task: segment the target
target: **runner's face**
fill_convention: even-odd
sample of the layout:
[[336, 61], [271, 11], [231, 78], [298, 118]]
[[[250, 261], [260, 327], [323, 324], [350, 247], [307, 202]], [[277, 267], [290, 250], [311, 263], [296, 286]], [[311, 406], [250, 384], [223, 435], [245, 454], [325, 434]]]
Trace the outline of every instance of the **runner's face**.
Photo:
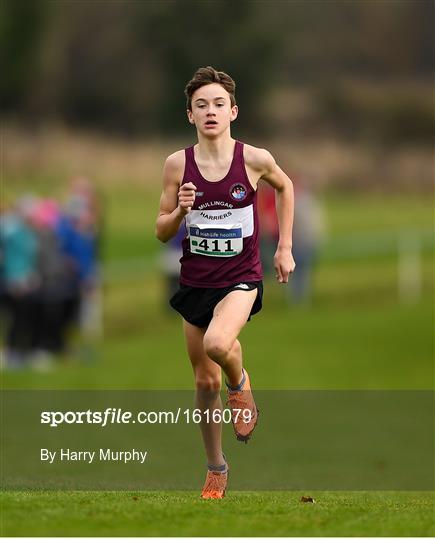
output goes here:
[[213, 83], [202, 87], [195, 91], [192, 97], [192, 110], [188, 112], [189, 122], [195, 125], [198, 131], [203, 135], [210, 138], [214, 138], [228, 129], [230, 124], [237, 116], [238, 111], [237, 106], [231, 107], [231, 102], [229, 93], [219, 84]]

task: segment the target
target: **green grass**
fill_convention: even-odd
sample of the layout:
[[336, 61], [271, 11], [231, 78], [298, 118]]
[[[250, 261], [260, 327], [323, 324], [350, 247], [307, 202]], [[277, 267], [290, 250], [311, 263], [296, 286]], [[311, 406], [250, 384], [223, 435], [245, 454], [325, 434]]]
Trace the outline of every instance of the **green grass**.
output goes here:
[[[424, 389], [433, 387], [433, 244], [425, 243], [422, 264], [422, 296], [415, 304], [401, 303], [398, 297], [396, 240], [401, 232], [409, 229], [426, 232], [434, 225], [432, 200], [417, 195], [379, 194], [329, 194], [325, 195], [329, 240], [334, 252], [327, 250], [315, 276], [313, 302], [309, 307], [288, 307], [282, 286], [267, 281], [264, 310], [247, 325], [241, 336], [246, 363], [256, 388], [263, 389]], [[433, 521], [433, 492], [312, 492], [316, 505], [299, 503], [300, 492], [234, 492], [230, 490], [224, 502], [199, 501], [198, 492], [72, 492], [10, 491], [1, 493], [1, 535], [156, 536], [429, 536], [435, 533]], [[158, 183], [146, 180], [142, 186], [102, 186], [107, 210], [104, 245], [105, 261], [114, 265], [105, 288], [105, 337], [98, 349], [98, 360], [92, 363], [80, 362], [72, 355], [66, 355], [49, 373], [38, 373], [28, 370], [1, 373], [3, 389], [187, 389], [193, 386], [192, 374], [185, 350], [179, 318], [165, 311], [163, 300], [163, 279], [153, 260], [161, 248], [153, 234], [159, 195]], [[342, 239], [352, 237], [376, 248], [379, 240], [378, 233], [388, 236], [388, 251], [379, 255], [367, 253], [348, 259], [343, 256]], [[54, 187], [55, 179], [36, 177], [32, 187], [46, 194]]]
[[[359, 194], [355, 196], [344, 196], [340, 194], [325, 194], [323, 202], [325, 208], [327, 227], [327, 239], [331, 241], [353, 234], [370, 234], [376, 244], [376, 235], [380, 232], [393, 236], [405, 230], [430, 231], [433, 226], [433, 204], [429, 197], [425, 198], [413, 195], [406, 196], [394, 194], [385, 195], [367, 194]], [[130, 257], [135, 258], [157, 253], [161, 246], [154, 236], [154, 227], [159, 203], [160, 189], [158, 185], [147, 184], [142, 190], [123, 188], [112, 189], [105, 198], [107, 216], [105, 257], [109, 261]]]
[[[388, 304], [356, 310], [351, 308], [320, 306], [313, 312], [308, 309], [290, 310], [284, 305], [273, 309], [267, 307], [246, 326], [241, 336], [246, 364], [258, 389], [423, 389], [432, 387], [433, 363], [433, 345], [431, 339], [433, 321], [431, 301], [427, 301], [419, 305], [406, 307]], [[193, 380], [190, 365], [185, 350], [179, 318], [156, 311], [154, 315], [143, 316], [142, 330], [126, 325], [121, 335], [108, 335], [99, 351], [99, 360], [91, 364], [66, 359], [49, 373], [37, 373], [30, 370], [4, 373], [3, 388], [138, 389], [192, 389]]]
[[[247, 324], [241, 335], [246, 362], [258, 389], [425, 389], [433, 387], [433, 303], [432, 260], [429, 254], [423, 261], [423, 297], [415, 304], [402, 304], [397, 297], [397, 263], [394, 257], [379, 258], [357, 261], [330, 262], [319, 267], [315, 280], [313, 305], [299, 307], [289, 306], [285, 299], [287, 288], [270, 281], [266, 281], [264, 310]], [[92, 363], [79, 362], [72, 356], [66, 356], [50, 373], [38, 373], [28, 370], [3, 373], [3, 388], [10, 388], [189, 389], [194, 382], [185, 349], [180, 318], [165, 307], [162, 277], [151, 269], [143, 274], [107, 284], [105, 295], [105, 337], [98, 349], [98, 360]]]
[[316, 500], [315, 504], [300, 502], [301, 492], [243, 492], [229, 493], [223, 501], [201, 501], [197, 493], [187, 492], [36, 492], [5, 493], [1, 495], [2, 504], [1, 533], [7, 536], [261, 536], [432, 536], [435, 532], [433, 520], [434, 499], [433, 494], [426, 492], [314, 492], [309, 494]]

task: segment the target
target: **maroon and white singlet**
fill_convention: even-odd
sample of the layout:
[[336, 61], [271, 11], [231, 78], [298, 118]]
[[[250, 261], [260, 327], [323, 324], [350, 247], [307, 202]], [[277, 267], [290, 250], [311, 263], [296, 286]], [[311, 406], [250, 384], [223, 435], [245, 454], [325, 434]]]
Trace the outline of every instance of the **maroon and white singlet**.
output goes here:
[[183, 253], [181, 267], [180, 282], [185, 285], [204, 288], [217, 287], [227, 287], [237, 283], [259, 281], [263, 278], [259, 249], [259, 228], [257, 210], [257, 193], [250, 183], [246, 172], [243, 154], [243, 143], [236, 141], [232, 163], [226, 176], [221, 181], [208, 181], [201, 174], [194, 158], [193, 146], [185, 149], [185, 168], [182, 184], [193, 182], [197, 188], [195, 201], [191, 211], [185, 218], [187, 237], [182, 241]]

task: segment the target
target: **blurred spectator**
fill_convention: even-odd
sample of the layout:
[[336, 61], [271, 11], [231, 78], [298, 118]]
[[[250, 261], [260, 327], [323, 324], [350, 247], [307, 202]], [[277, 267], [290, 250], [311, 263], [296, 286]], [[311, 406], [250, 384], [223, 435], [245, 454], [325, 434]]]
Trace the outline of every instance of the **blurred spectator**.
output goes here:
[[4, 233], [5, 221], [7, 213], [6, 207], [2, 204], [2, 200], [0, 198], [0, 337], [2, 344], [5, 340], [5, 331], [7, 316], [7, 294], [5, 282], [5, 271], [4, 266], [5, 256]]
[[83, 176], [76, 176], [71, 180], [70, 189], [66, 206], [66, 212], [72, 216], [76, 216], [86, 214], [88, 230], [94, 234], [97, 251], [101, 251], [100, 246], [103, 227], [103, 214], [102, 210], [101, 199], [90, 180]]
[[65, 207], [65, 211], [59, 223], [58, 232], [61, 242], [61, 249], [67, 258], [72, 275], [70, 282], [70, 289], [69, 300], [67, 305], [66, 316], [69, 321], [77, 320], [82, 335], [91, 339], [101, 337], [102, 329], [101, 283], [98, 264], [102, 215], [96, 194], [89, 180], [83, 177], [78, 177], [73, 179], [69, 196]]
[[[312, 276], [318, 250], [325, 234], [325, 220], [322, 206], [310, 189], [302, 184], [301, 178], [294, 181], [295, 199], [295, 205], [293, 231], [293, 254], [296, 264], [295, 270], [289, 278], [289, 286], [286, 291], [289, 302], [298, 303], [307, 303], [311, 300]], [[265, 274], [274, 275], [273, 259], [279, 238], [279, 231], [275, 205], [275, 199], [274, 190], [267, 185], [261, 184], [259, 188], [259, 212], [261, 236], [260, 241], [262, 263]]]
[[3, 338], [5, 343], [4, 366], [10, 368], [28, 366], [39, 369], [47, 369], [56, 357], [67, 350], [67, 338], [73, 325], [77, 324], [85, 340], [99, 336], [102, 328], [101, 317], [100, 283], [97, 260], [97, 243], [101, 214], [94, 191], [88, 180], [81, 177], [73, 180], [70, 194], [63, 210], [55, 200], [27, 196], [20, 198], [14, 209], [1, 211], [0, 220], [0, 295], [2, 320], [6, 329]]
[[1, 217], [1, 224], [0, 233], [3, 258], [2, 262], [3, 278], [3, 284], [8, 309], [7, 326], [5, 339], [6, 347], [4, 358], [6, 367], [13, 368], [21, 367], [25, 364], [28, 354], [32, 352], [36, 341], [37, 301], [37, 293], [39, 285], [39, 280], [37, 272], [37, 238], [33, 227], [32, 218], [37, 200], [29, 195], [20, 199], [13, 210], [5, 212]]
[[323, 209], [319, 201], [308, 187], [303, 185], [299, 179], [294, 182], [295, 194], [295, 206], [293, 232], [293, 254], [296, 264], [296, 268], [290, 279], [291, 296], [293, 303], [309, 303], [311, 300], [313, 271], [316, 261], [319, 248], [325, 236], [326, 230], [326, 223]]
[[65, 346], [64, 304], [67, 293], [69, 277], [67, 273], [66, 261], [60, 250], [59, 242], [56, 230], [60, 215], [58, 204], [52, 200], [42, 200], [37, 205], [33, 214], [33, 220], [38, 242], [37, 271], [39, 280], [38, 297], [38, 316], [35, 349], [31, 359], [33, 366], [41, 368], [48, 367], [53, 360], [53, 356], [64, 352]]

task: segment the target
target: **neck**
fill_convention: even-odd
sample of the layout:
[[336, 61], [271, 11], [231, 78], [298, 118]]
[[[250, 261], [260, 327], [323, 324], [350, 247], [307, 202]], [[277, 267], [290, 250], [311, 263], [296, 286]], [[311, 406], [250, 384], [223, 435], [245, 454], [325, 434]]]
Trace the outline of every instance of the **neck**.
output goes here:
[[229, 129], [227, 132], [223, 133], [220, 137], [211, 139], [204, 136], [198, 133], [198, 154], [205, 159], [216, 159], [216, 158], [233, 154], [235, 141], [231, 136]]

